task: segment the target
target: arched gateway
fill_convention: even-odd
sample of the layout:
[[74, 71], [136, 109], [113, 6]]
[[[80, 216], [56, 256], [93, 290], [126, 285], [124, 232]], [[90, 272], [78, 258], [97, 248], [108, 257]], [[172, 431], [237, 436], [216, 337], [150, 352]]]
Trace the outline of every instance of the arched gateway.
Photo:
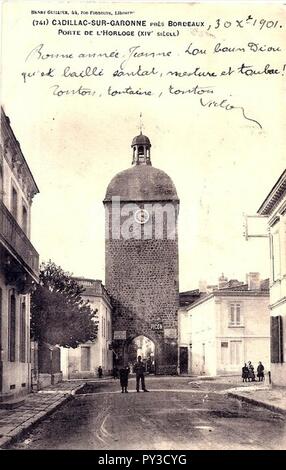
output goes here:
[[149, 138], [141, 134], [132, 139], [132, 167], [117, 174], [109, 183], [104, 201], [106, 226], [105, 269], [105, 285], [111, 297], [114, 308], [112, 320], [113, 324], [113, 347], [119, 365], [123, 365], [128, 359], [130, 345], [135, 338], [142, 336], [154, 342], [156, 374], [177, 374], [177, 315], [179, 295], [178, 272], [178, 249], [177, 222], [179, 201], [175, 187], [170, 177], [162, 171], [151, 166], [150, 152], [151, 144]]
[[156, 357], [158, 353], [155, 343], [149, 338], [143, 335], [140, 335], [134, 338], [128, 338], [125, 343], [124, 352], [124, 363], [127, 364], [134, 365], [137, 360], [138, 356], [141, 356], [147, 372], [152, 373], [156, 373]]

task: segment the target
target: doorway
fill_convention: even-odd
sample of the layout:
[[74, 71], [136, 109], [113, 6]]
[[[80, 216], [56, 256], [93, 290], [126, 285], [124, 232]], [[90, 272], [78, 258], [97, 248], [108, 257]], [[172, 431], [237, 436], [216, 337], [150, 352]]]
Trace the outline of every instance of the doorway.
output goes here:
[[133, 371], [133, 366], [137, 360], [138, 356], [141, 356], [142, 360], [145, 365], [146, 372], [151, 374], [155, 374], [155, 343], [147, 337], [142, 335], [136, 337], [128, 344], [126, 354], [127, 352], [127, 361], [130, 366], [132, 373]]
[[180, 347], [179, 350], [179, 358], [180, 374], [187, 374], [188, 372], [188, 347]]

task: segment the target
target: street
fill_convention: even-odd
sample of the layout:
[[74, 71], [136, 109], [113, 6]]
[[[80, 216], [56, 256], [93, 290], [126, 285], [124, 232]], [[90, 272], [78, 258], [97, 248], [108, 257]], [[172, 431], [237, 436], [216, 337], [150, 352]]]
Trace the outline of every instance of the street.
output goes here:
[[129, 394], [122, 394], [118, 380], [105, 380], [87, 384], [82, 393], [51, 415], [10, 448], [17, 449], [62, 449], [139, 450], [143, 449], [154, 450], [185, 450], [282, 449], [286, 449], [286, 435], [285, 418], [273, 412], [228, 398], [225, 393], [232, 385], [226, 381], [190, 381], [189, 377], [146, 377], [146, 384], [151, 393], [135, 392], [135, 378], [129, 379]]

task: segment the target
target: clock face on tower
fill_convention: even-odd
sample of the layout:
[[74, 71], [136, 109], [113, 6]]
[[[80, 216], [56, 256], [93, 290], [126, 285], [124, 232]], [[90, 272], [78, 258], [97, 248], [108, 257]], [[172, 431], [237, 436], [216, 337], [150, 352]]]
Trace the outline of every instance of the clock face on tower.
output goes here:
[[134, 217], [136, 222], [140, 224], [146, 224], [144, 223], [148, 222], [150, 216], [148, 211], [145, 209], [140, 209], [136, 211]]

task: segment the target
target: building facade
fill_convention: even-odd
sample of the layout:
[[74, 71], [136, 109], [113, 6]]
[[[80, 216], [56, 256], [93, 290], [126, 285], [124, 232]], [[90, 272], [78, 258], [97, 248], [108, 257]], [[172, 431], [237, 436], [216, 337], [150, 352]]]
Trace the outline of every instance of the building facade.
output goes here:
[[[241, 284], [235, 287], [225, 287], [214, 290], [210, 293], [202, 293], [201, 297], [189, 306], [181, 308], [180, 329], [189, 332], [185, 339], [185, 347], [189, 346], [189, 363], [187, 369], [189, 374], [196, 375], [236, 375], [241, 373], [241, 369], [245, 362], [251, 361], [255, 368], [260, 360], [264, 365], [266, 370], [269, 370], [270, 362], [270, 344], [269, 321], [269, 291], [265, 282], [260, 282], [258, 273], [250, 273], [247, 284]], [[180, 346], [184, 346], [181, 338]]]
[[10, 398], [23, 395], [30, 390], [31, 382], [30, 341], [30, 292], [38, 281], [39, 269], [39, 255], [30, 241], [31, 213], [32, 199], [39, 191], [34, 179], [11, 127], [9, 119], [1, 107], [1, 144], [0, 167], [0, 353], [0, 401], [5, 401]]
[[105, 268], [105, 281], [107, 290], [111, 297], [113, 306], [113, 344], [118, 356], [118, 366], [129, 362], [128, 351], [134, 339], [142, 335], [150, 339], [155, 345], [155, 367], [158, 374], [177, 373], [177, 313], [179, 302], [177, 221], [179, 205], [176, 189], [170, 177], [162, 171], [152, 166], [150, 154], [151, 144], [149, 138], [141, 134], [132, 139], [132, 167], [117, 174], [109, 183], [104, 200], [106, 227]]
[[98, 332], [96, 340], [92, 342], [91, 341], [81, 345], [76, 348], [61, 348], [61, 368], [64, 379], [79, 378], [86, 378], [98, 376], [98, 367], [101, 366], [104, 375], [111, 374], [113, 367], [113, 353], [110, 347], [112, 343], [112, 317], [111, 315], [112, 309], [109, 296], [105, 288], [100, 280], [87, 279], [81, 278], [74, 278], [80, 286], [84, 287], [85, 291], [81, 295], [84, 301], [88, 301], [90, 307], [96, 312], [96, 320], [98, 324]]
[[190, 375], [192, 371], [192, 329], [191, 314], [188, 310], [188, 307], [180, 307], [178, 311], [178, 366], [180, 374], [186, 374]]
[[275, 385], [286, 386], [286, 169], [280, 177], [258, 210], [258, 214], [267, 217], [268, 223], [270, 242], [270, 310], [271, 344], [271, 369], [272, 383]]
[[202, 293], [199, 288], [194, 290], [184, 292], [180, 292], [179, 299], [180, 307], [178, 311], [178, 373], [191, 375], [192, 357], [192, 341], [191, 318], [191, 314], [188, 310], [188, 307], [201, 298]]

